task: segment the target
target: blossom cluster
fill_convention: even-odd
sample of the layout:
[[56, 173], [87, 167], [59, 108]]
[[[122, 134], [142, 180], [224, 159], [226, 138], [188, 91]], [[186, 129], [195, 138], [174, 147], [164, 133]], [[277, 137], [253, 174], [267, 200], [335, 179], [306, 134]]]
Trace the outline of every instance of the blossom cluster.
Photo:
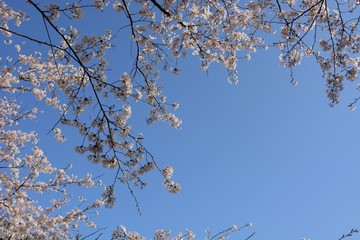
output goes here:
[[[205, 231], [207, 235], [203, 240], [224, 240], [230, 238], [231, 234], [242, 229], [252, 227], [252, 223], [248, 223], [240, 227], [235, 224], [228, 228], [216, 234], [212, 235], [211, 231], [208, 229]], [[124, 225], [120, 225], [117, 229], [113, 231], [112, 240], [145, 240], [147, 239], [137, 232], [132, 231], [128, 231]], [[190, 240], [195, 239], [196, 235], [190, 230], [186, 229], [185, 233], [180, 232], [175, 236], [170, 239], [175, 240]], [[171, 230], [156, 230], [155, 235], [153, 239], [158, 240], [169, 240], [171, 236]], [[247, 239], [250, 239], [254, 234], [253, 232]]]
[[[86, 154], [89, 161], [95, 163], [101, 163], [104, 167], [121, 169], [115, 177], [122, 182], [129, 182], [136, 186], [143, 187], [147, 184], [141, 181], [140, 176], [154, 168], [154, 158], [142, 143], [143, 135], [133, 135], [131, 125], [127, 122], [130, 120], [132, 107], [128, 102], [130, 97], [137, 101], [145, 102], [152, 108], [147, 122], [166, 121], [174, 128], [180, 128], [181, 120], [167, 109], [168, 105], [175, 109], [178, 108], [178, 104], [168, 104], [165, 99], [155, 81], [150, 83], [151, 72], [142, 67], [143, 74], [147, 74], [147, 85], [142, 85], [134, 82], [134, 76], [127, 73], [122, 73], [119, 80], [113, 81], [108, 81], [106, 73], [107, 61], [105, 57], [106, 50], [114, 46], [110, 43], [112, 37], [111, 32], [107, 30], [104, 34], [99, 36], [83, 34], [72, 25], [66, 28], [54, 26], [52, 22], [61, 20], [61, 16], [71, 16], [75, 20], [79, 20], [84, 15], [83, 8], [79, 3], [67, 3], [63, 5], [55, 2], [42, 7], [33, 1], [28, 2], [41, 14], [56, 33], [51, 43], [34, 39], [48, 46], [50, 51], [36, 51], [32, 53], [27, 53], [16, 44], [17, 59], [8, 59], [0, 71], [0, 88], [11, 93], [19, 92], [34, 94], [36, 101], [42, 101], [60, 111], [60, 125], [77, 128], [83, 140], [81, 145], [75, 146], [75, 150], [82, 154]], [[62, 132], [61, 126], [57, 125], [53, 130], [56, 140], [60, 142], [66, 141], [66, 137]], [[4, 1], [0, 1], [4, 9], [12, 13], [13, 17], [4, 17], [4, 24], [16, 18], [19, 14], [6, 5]], [[102, 1], [94, 1], [92, 7], [101, 11], [110, 2]], [[6, 34], [16, 31], [4, 29], [6, 37], [11, 38], [12, 34]], [[116, 98], [120, 103], [107, 105]], [[93, 111], [98, 111], [93, 119]], [[56, 45], [55, 38], [60, 42]], [[116, 199], [113, 196], [107, 199]], [[89, 116], [92, 120], [88, 122]]]
[[[70, 229], [76, 230], [77, 226], [80, 222], [84, 222], [90, 227], [94, 225], [86, 214], [89, 210], [101, 207], [104, 203], [103, 199], [97, 200], [81, 210], [77, 207], [77, 203], [72, 196], [68, 194], [69, 186], [76, 186], [88, 188], [95, 187], [95, 183], [90, 174], [86, 174], [83, 178], [68, 173], [70, 166], [60, 169], [53, 166], [44, 153], [37, 145], [37, 135], [33, 132], [27, 132], [12, 129], [15, 125], [19, 125], [22, 120], [35, 118], [36, 114], [36, 109], [25, 113], [21, 113], [20, 106], [14, 101], [10, 101], [4, 97], [0, 101], [0, 155], [1, 159], [0, 164], [0, 204], [1, 208], [0, 227], [0, 239], [8, 239], [12, 238], [17, 239], [68, 239], [73, 237], [69, 232]], [[37, 200], [41, 194], [43, 201], [48, 201], [48, 204], [40, 204]], [[66, 212], [62, 208], [69, 209], [70, 206], [74, 207]], [[44, 195], [51, 197], [45, 199]], [[30, 152], [25, 150], [30, 148]], [[59, 215], [60, 211], [63, 215]]]
[[326, 1], [321, 1], [307, 0], [300, 3], [296, 1], [290, 1], [285, 5], [273, 4], [272, 8], [276, 13], [278, 20], [283, 23], [281, 30], [281, 36], [283, 40], [276, 43], [282, 53], [279, 58], [283, 66], [290, 68], [293, 76], [292, 69], [296, 66], [301, 64], [303, 57], [314, 57], [320, 67], [327, 82], [326, 87], [326, 92], [330, 102], [330, 106], [336, 105], [340, 100], [340, 93], [343, 89], [345, 79], [352, 81], [358, 80], [360, 60], [358, 56], [360, 52], [359, 20], [355, 15], [359, 16], [359, 4], [354, 1], [348, 1], [347, 5], [335, 1], [334, 5]]

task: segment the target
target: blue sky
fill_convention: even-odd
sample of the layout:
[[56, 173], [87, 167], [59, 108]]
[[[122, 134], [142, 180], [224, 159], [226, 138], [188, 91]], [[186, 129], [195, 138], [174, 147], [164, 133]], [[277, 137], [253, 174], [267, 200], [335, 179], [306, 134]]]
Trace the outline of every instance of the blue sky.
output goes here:
[[[305, 60], [301, 66], [295, 69], [295, 77], [300, 83], [294, 88], [290, 83], [289, 71], [280, 67], [277, 50], [258, 50], [250, 62], [240, 61], [238, 65], [239, 82], [236, 86], [228, 84], [225, 70], [214, 64], [207, 74], [199, 70], [200, 61], [192, 57], [178, 62], [178, 66], [182, 71], [180, 76], [164, 73], [161, 78], [167, 98], [181, 103], [177, 113], [184, 121], [181, 130], [170, 129], [164, 122], [147, 126], [143, 118], [132, 119], [133, 128], [144, 134], [146, 146], [155, 157], [160, 166], [173, 165], [175, 170], [174, 179], [182, 184], [182, 191], [176, 195], [167, 193], [161, 183], [161, 176], [154, 171], [144, 177], [150, 184], [146, 189], [136, 192], [142, 214], [138, 215], [134, 202], [125, 186], [119, 186], [117, 205], [112, 209], [104, 209], [96, 222], [99, 227], [107, 226], [109, 231], [120, 224], [151, 238], [156, 229], [171, 229], [174, 234], [187, 228], [193, 230], [200, 238], [205, 236], [204, 230], [209, 227], [213, 234], [234, 224], [242, 225], [252, 221], [253, 227], [233, 235], [232, 239], [242, 239], [256, 230], [255, 240], [296, 240], [306, 237], [313, 239], [338, 239], [342, 234], [359, 227], [360, 209], [360, 185], [358, 141], [359, 131], [358, 127], [359, 111], [350, 112], [346, 107], [360, 92], [355, 92], [353, 83], [346, 84], [341, 103], [333, 109], [329, 107], [325, 92], [325, 81], [320, 70], [313, 60]], [[84, 156], [73, 153], [72, 144], [80, 140], [76, 134], [67, 131], [69, 141], [59, 146], [53, 139], [53, 135], [45, 135], [44, 124], [48, 124], [47, 129], [53, 127], [46, 112], [30, 127], [41, 132], [41, 144], [48, 157], [59, 163], [64, 159], [71, 161], [83, 171], [107, 172], [87, 162]], [[126, 71], [128, 60], [125, 46], [118, 44], [119, 48], [110, 59], [111, 76], [117, 78], [122, 71]], [[134, 110], [134, 115], [142, 115], [143, 107]]]
[[[348, 111], [345, 103], [334, 109], [328, 107], [324, 91], [323, 80], [315, 65], [304, 66], [297, 76], [301, 84], [294, 88], [288, 82], [288, 74], [279, 67], [277, 62], [259, 53], [258, 59], [239, 66], [240, 80], [238, 86], [231, 86], [226, 83], [223, 73], [219, 74], [217, 69], [212, 70], [209, 77], [200, 74], [195, 80], [194, 75], [197, 69], [190, 69], [172, 83], [177, 92], [172, 95], [182, 104], [180, 112], [184, 120], [182, 131], [159, 129], [163, 126], [151, 126], [146, 134], [147, 140], [158, 159], [164, 159], [176, 167], [175, 177], [182, 183], [183, 191], [177, 196], [156, 196], [150, 189], [157, 187], [152, 185], [146, 190], [151, 195], [139, 198], [144, 200], [144, 215], [136, 220], [133, 228], [138, 229], [138, 221], [153, 221], [153, 217], [158, 215], [155, 227], [165, 226], [172, 229], [185, 226], [195, 230], [199, 233], [208, 226], [215, 231], [233, 223], [241, 224], [252, 220], [257, 239], [299, 239], [304, 236], [314, 239], [334, 239], [357, 225], [359, 195], [356, 190], [359, 183], [358, 170], [357, 144], [355, 139], [357, 135], [356, 124], [358, 113]], [[147, 222], [141, 222], [145, 232], [150, 228]], [[241, 239], [238, 234], [233, 239]]]

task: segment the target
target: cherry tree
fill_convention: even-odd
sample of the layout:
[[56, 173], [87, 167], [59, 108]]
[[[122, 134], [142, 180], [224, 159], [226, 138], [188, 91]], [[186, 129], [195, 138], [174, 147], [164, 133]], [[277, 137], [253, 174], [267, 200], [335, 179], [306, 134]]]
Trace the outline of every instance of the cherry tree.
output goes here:
[[[78, 222], [83, 221], [90, 227], [96, 226], [85, 214], [89, 210], [101, 207], [104, 203], [101, 199], [82, 209], [75, 208], [62, 215], [56, 215], [64, 205], [68, 203], [70, 197], [67, 193], [68, 186], [75, 185], [90, 188], [96, 185], [89, 173], [82, 178], [68, 172], [71, 166], [61, 169], [54, 168], [48, 160], [42, 150], [38, 148], [37, 143], [36, 133], [32, 132], [25, 132], [21, 130], [11, 130], [11, 127], [18, 124], [26, 119], [32, 119], [36, 117], [37, 108], [25, 113], [19, 113], [20, 106], [13, 101], [9, 101], [4, 97], [1, 101], [0, 109], [1, 115], [0, 129], [1, 135], [1, 150], [0, 152], [2, 161], [0, 177], [1, 199], [0, 237], [3, 239], [50, 238], [68, 238], [69, 228], [77, 228]], [[37, 200], [32, 197], [31, 191], [40, 194], [48, 192], [53, 192], [52, 196], [57, 196], [49, 200], [49, 204], [45, 206], [37, 205]], [[26, 147], [30, 148], [26, 155], [22, 150]], [[44, 174], [51, 177], [45, 177], [46, 181], [41, 180]]]
[[[290, 70], [290, 81], [294, 86], [298, 83], [294, 69], [309, 57], [315, 59], [326, 81], [325, 90], [331, 106], [338, 104], [345, 80], [357, 81], [360, 63], [359, 54], [360, 36], [358, 26], [360, 21], [359, 0], [334, 1], [320, 0], [262, 0], [250, 1], [228, 0], [181, 0], [177, 1], [135, 0], [108, 1], [104, 0], [82, 1], [10, 1], [0, 0], [0, 18], [1, 42], [5, 55], [1, 56], [0, 75], [0, 88], [3, 94], [0, 107], [1, 170], [0, 175], [1, 201], [0, 238], [42, 238], [46, 237], [63, 238], [75, 237], [70, 234], [69, 229], [77, 229], [78, 222], [84, 222], [90, 227], [96, 227], [86, 214], [91, 209], [114, 206], [118, 184], [125, 184], [136, 201], [132, 188], [144, 188], [146, 184], [141, 176], [155, 169], [163, 178], [163, 184], [169, 193], [178, 193], [182, 187], [172, 179], [174, 168], [156, 160], [144, 142], [144, 138], [139, 129], [133, 129], [129, 123], [132, 116], [132, 109], [138, 105], [143, 105], [149, 110], [146, 123], [165, 122], [173, 128], [180, 128], [182, 121], [175, 113], [179, 105], [175, 100], [169, 102], [161, 80], [162, 73], [168, 71], [174, 74], [181, 74], [178, 62], [192, 55], [200, 59], [199, 68], [206, 72], [212, 63], [222, 65], [228, 72], [227, 80], [233, 85], [239, 81], [237, 67], [240, 60], [250, 60], [253, 53], [271, 48], [279, 48], [279, 63]], [[96, 188], [103, 183], [93, 179], [91, 172], [82, 177], [72, 174], [70, 165], [57, 169], [38, 147], [36, 133], [21, 130], [22, 122], [35, 118], [38, 110], [34, 108], [40, 101], [50, 107], [39, 111], [46, 111], [51, 107], [57, 111], [58, 119], [50, 128], [59, 143], [66, 141], [66, 136], [62, 133], [64, 128], [75, 128], [79, 134], [79, 144], [74, 147], [75, 151], [84, 156], [91, 162], [114, 170], [113, 181], [104, 184], [101, 196], [81, 209], [74, 204], [73, 209], [64, 213], [62, 206], [73, 198], [67, 195], [67, 188], [74, 187]], [[126, 57], [130, 63], [127, 70], [109, 74], [107, 54], [117, 48], [117, 42], [123, 39], [130, 42], [131, 49]], [[117, 14], [120, 23], [103, 22], [102, 34], [98, 34], [81, 26], [87, 15], [103, 16], [108, 13]], [[50, 200], [48, 206], [41, 206], [29, 192], [55, 192], [56, 198]], [[123, 226], [113, 232], [113, 239], [143, 239], [137, 232], [127, 232]], [[215, 236], [208, 235], [207, 239], [224, 239], [232, 232], [243, 228], [235, 225]], [[34, 104], [30, 109], [13, 100], [20, 93]], [[167, 231], [159, 231], [155, 233], [155, 239], [168, 239], [171, 233]], [[180, 234], [174, 239], [191, 239], [195, 236], [190, 230], [185, 234]], [[359, 98], [355, 98], [348, 106], [353, 110]], [[28, 30], [36, 27], [38, 32], [34, 34]], [[117, 54], [117, 58], [124, 58], [123, 54]]]

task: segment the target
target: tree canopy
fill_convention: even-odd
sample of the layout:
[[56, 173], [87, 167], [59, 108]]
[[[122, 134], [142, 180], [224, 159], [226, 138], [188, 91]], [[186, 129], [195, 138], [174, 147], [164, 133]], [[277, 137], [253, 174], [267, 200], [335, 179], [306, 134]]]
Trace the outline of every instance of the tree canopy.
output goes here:
[[[296, 86], [298, 82], [294, 69], [309, 59], [314, 59], [321, 71], [326, 83], [325, 90], [331, 107], [337, 105], [346, 80], [357, 81], [360, 63], [359, 0], [338, 1], [318, 0], [258, 0], [254, 1], [224, 0], [133, 0], [111, 1], [102, 0], [84, 1], [10, 1], [0, 0], [1, 59], [0, 64], [0, 88], [2, 92], [0, 108], [0, 239], [82, 238], [70, 229], [77, 230], [79, 222], [84, 222], [90, 227], [97, 228], [87, 213], [91, 210], [114, 206], [116, 199], [116, 187], [123, 183], [137, 202], [133, 189], [147, 187], [142, 175], [154, 170], [163, 177], [163, 186], [172, 194], [181, 191], [180, 184], [172, 180], [174, 168], [161, 161], [155, 161], [155, 157], [146, 146], [141, 130], [131, 127], [132, 109], [140, 105], [147, 124], [166, 122], [173, 128], [181, 128], [182, 120], [175, 113], [180, 104], [166, 94], [166, 83], [161, 80], [166, 72], [181, 76], [180, 62], [190, 58], [198, 58], [200, 70], [207, 72], [211, 64], [218, 64], [226, 69], [228, 82], [235, 85], [241, 72], [238, 68], [242, 60], [249, 61], [256, 51], [266, 55], [268, 48], [278, 49], [280, 65], [289, 69], [289, 82]], [[91, 170], [82, 177], [71, 174], [71, 165], [55, 167], [39, 147], [36, 132], [26, 130], [25, 126], [34, 120], [38, 114], [54, 113], [55, 108], [57, 120], [49, 125], [50, 130], [60, 144], [67, 140], [62, 130], [71, 128], [80, 136], [74, 150], [93, 163], [113, 170], [112, 180], [104, 183], [100, 177], [93, 177]], [[103, 192], [92, 202], [85, 201], [81, 208], [69, 204], [73, 198], [66, 190], [73, 186], [89, 188], [103, 188]], [[113, 239], [143, 239], [138, 233], [126, 231], [124, 226], [113, 231]], [[246, 223], [242, 228], [235, 225], [213, 236], [209, 234], [207, 239], [225, 239], [231, 233], [252, 225]], [[155, 235], [155, 239], [168, 239], [171, 233], [160, 229]], [[188, 229], [185, 234], [180, 234], [174, 239], [192, 239], [195, 235]], [[46, 204], [42, 205], [38, 196], [48, 192], [52, 193]], [[354, 110], [359, 97], [354, 95], [354, 101], [348, 104]], [[129, 49], [121, 52], [116, 50], [124, 46]], [[26, 99], [26, 103], [19, 101], [15, 98]]]

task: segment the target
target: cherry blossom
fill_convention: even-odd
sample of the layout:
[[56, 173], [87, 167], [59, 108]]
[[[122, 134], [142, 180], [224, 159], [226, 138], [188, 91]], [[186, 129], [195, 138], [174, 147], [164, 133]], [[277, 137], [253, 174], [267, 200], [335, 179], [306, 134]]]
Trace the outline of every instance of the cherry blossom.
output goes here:
[[[181, 129], [182, 119], [175, 113], [180, 104], [166, 95], [166, 85], [162, 81], [163, 71], [181, 76], [182, 70], [178, 64], [190, 55], [198, 57], [200, 70], [208, 71], [212, 64], [219, 64], [227, 70], [229, 83], [236, 84], [241, 76], [241, 60], [250, 60], [255, 52], [265, 51], [270, 47], [278, 49], [280, 66], [290, 69], [290, 84], [296, 86], [301, 80], [296, 75], [296, 71], [307, 58], [314, 58], [325, 78], [325, 91], [331, 107], [339, 104], [345, 81], [357, 81], [360, 65], [359, 0], [340, 1], [312, 0], [250, 0], [246, 1], [234, 0], [225, 1], [215, 0], [184, 0], [176, 1], [138, 0], [48, 1], [28, 0], [20, 1], [26, 11], [12, 9], [13, 1], [0, 0], [0, 40], [6, 56], [0, 56], [0, 88], [3, 93], [0, 106], [0, 144], [1, 152], [0, 191], [1, 199], [0, 238], [76, 238], [69, 233], [69, 229], [77, 229], [79, 222], [84, 222], [91, 228], [96, 228], [95, 222], [90, 221], [86, 214], [89, 209], [114, 206], [119, 184], [125, 185], [136, 201], [132, 187], [143, 188], [148, 184], [141, 178], [152, 170], [160, 174], [165, 189], [172, 194], [181, 191], [180, 184], [172, 180], [174, 169], [157, 160], [146, 146], [141, 130], [132, 127], [133, 110], [139, 105], [143, 105], [147, 112], [146, 123], [164, 122], [173, 128]], [[43, 103], [46, 107], [39, 110], [45, 113], [52, 107], [58, 114], [58, 119], [50, 128], [56, 141], [60, 143], [67, 141], [64, 129], [74, 129], [80, 137], [74, 150], [93, 164], [116, 170], [111, 182], [104, 183], [100, 196], [81, 209], [75, 207], [68, 212], [56, 215], [71, 199], [67, 191], [69, 184], [84, 188], [98, 187], [90, 172], [81, 178], [70, 173], [70, 167], [55, 167], [38, 146], [37, 133], [18, 130], [22, 121], [34, 119], [39, 111], [34, 107]], [[95, 33], [78, 27], [90, 11], [100, 14], [115, 13], [124, 21], [115, 26], [105, 22], [101, 33]], [[108, 53], [116, 48], [119, 39], [132, 42], [128, 57], [129, 69], [110, 73]], [[57, 198], [49, 199], [49, 206], [41, 206], [27, 192], [33, 191], [39, 194], [46, 192], [56, 192]], [[139, 233], [126, 231], [123, 226], [113, 232], [113, 239], [144, 239]], [[30, 99], [26, 108], [12, 99], [20, 93]], [[242, 229], [235, 225], [219, 234], [217, 239], [226, 239], [231, 232]], [[158, 230], [155, 234], [155, 239], [168, 239], [171, 234], [166, 230]], [[173, 239], [194, 239], [194, 234], [190, 231], [178, 235]], [[44, 34], [32, 35], [23, 29], [35, 27]], [[355, 110], [359, 97], [349, 104], [349, 109]], [[34, 19], [42, 19], [43, 25], [36, 25]], [[39, 180], [47, 176], [47, 181]], [[209, 234], [208, 239], [216, 239]]]

